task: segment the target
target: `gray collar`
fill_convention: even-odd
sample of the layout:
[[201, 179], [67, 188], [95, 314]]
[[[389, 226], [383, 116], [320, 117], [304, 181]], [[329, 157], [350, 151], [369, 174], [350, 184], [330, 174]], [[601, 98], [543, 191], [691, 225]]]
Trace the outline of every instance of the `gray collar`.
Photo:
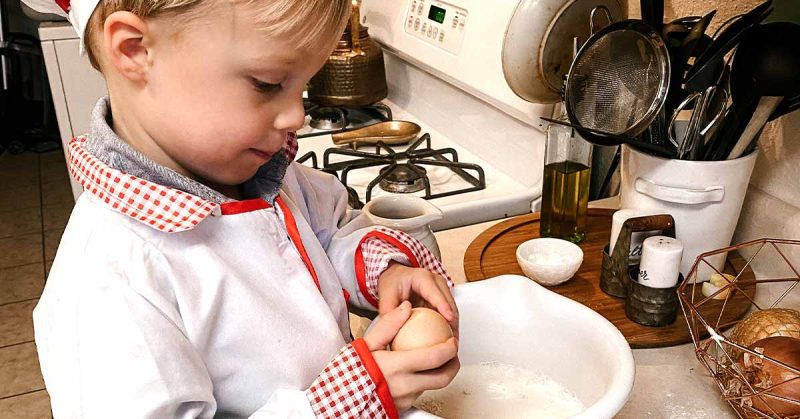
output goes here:
[[[194, 195], [217, 204], [232, 201], [232, 199], [198, 182], [156, 163], [135, 149], [119, 137], [112, 129], [109, 124], [112, 118], [109, 97], [103, 97], [97, 103], [91, 115], [90, 132], [85, 146], [88, 152], [110, 167], [145, 180]], [[276, 197], [282, 184], [282, 179], [291, 161], [283, 152], [279, 152], [257, 171], [256, 175], [242, 186], [246, 198], [262, 198], [271, 203]]]

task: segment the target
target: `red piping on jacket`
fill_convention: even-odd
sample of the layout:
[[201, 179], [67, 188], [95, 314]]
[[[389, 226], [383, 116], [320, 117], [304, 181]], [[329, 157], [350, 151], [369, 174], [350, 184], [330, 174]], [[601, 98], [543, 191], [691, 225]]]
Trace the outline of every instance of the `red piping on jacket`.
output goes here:
[[394, 237], [379, 231], [371, 231], [364, 236], [359, 243], [355, 253], [355, 258], [354, 263], [356, 276], [359, 288], [362, 294], [368, 302], [377, 308], [379, 302], [369, 294], [366, 282], [366, 271], [362, 248], [362, 244], [367, 240], [371, 238], [378, 238], [394, 246], [405, 254], [408, 258], [412, 267], [420, 267], [419, 263], [416, 257], [408, 247]]

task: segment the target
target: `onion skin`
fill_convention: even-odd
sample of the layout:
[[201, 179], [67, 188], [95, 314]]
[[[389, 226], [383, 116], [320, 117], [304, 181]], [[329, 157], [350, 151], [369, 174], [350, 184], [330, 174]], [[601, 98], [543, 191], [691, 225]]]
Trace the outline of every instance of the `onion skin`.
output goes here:
[[[796, 338], [800, 338], [800, 314], [797, 310], [781, 308], [773, 308], [755, 312], [749, 315], [737, 324], [730, 335], [730, 339], [742, 346], [749, 347], [755, 342], [767, 337], [776, 336], [784, 336]], [[739, 354], [734, 351], [737, 356]]]
[[[794, 400], [800, 401], [800, 378], [787, 381], [800, 376], [772, 362], [749, 353], [744, 353], [739, 361], [740, 367], [743, 367], [750, 382], [755, 390], [765, 390], [773, 386], [773, 388], [760, 396], [750, 397], [752, 407], [768, 415], [778, 415], [782, 417], [800, 415], [800, 403], [796, 404], [771, 397], [767, 394], [772, 394]], [[764, 338], [751, 345], [750, 349], [767, 357], [783, 363], [796, 369], [800, 370], [800, 339], [781, 336]]]
[[393, 340], [390, 345], [390, 349], [394, 351], [402, 351], [418, 349], [429, 347], [447, 341], [453, 334], [451, 327], [445, 318], [436, 311], [426, 308], [417, 307], [412, 309], [410, 317], [400, 329]]

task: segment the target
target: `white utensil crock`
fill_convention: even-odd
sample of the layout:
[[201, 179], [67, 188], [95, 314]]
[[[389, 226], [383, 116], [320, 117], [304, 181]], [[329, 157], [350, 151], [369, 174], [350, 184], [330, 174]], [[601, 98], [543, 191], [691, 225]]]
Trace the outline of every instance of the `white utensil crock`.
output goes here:
[[[621, 208], [633, 208], [669, 214], [675, 219], [677, 239], [683, 243], [684, 251], [681, 263], [681, 273], [687, 275], [698, 255], [705, 252], [729, 246], [736, 228], [743, 203], [757, 156], [757, 151], [739, 159], [719, 161], [688, 161], [655, 157], [624, 145], [622, 149], [621, 184]], [[708, 266], [697, 276], [698, 281], [707, 281], [713, 272]], [[723, 267], [726, 255], [722, 254], [713, 258], [713, 264], [718, 270]]]

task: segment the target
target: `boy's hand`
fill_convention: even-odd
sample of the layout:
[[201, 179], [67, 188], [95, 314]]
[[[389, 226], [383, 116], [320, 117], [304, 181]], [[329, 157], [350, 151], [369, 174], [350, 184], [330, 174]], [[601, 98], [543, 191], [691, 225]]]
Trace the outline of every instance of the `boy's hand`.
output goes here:
[[369, 348], [388, 385], [398, 412], [402, 412], [409, 409], [417, 398], [426, 390], [445, 388], [455, 377], [460, 367], [457, 355], [457, 338], [451, 338], [443, 343], [428, 348], [405, 351], [386, 351], [385, 349], [394, 338], [400, 328], [410, 316], [411, 304], [404, 300], [398, 307], [381, 315], [374, 327], [363, 339]]
[[383, 315], [395, 309], [405, 300], [411, 301], [412, 305], [428, 307], [437, 310], [449, 322], [455, 337], [458, 337], [458, 310], [447, 282], [444, 278], [425, 269], [408, 267], [397, 263], [392, 263], [382, 274], [378, 280], [379, 314]]

